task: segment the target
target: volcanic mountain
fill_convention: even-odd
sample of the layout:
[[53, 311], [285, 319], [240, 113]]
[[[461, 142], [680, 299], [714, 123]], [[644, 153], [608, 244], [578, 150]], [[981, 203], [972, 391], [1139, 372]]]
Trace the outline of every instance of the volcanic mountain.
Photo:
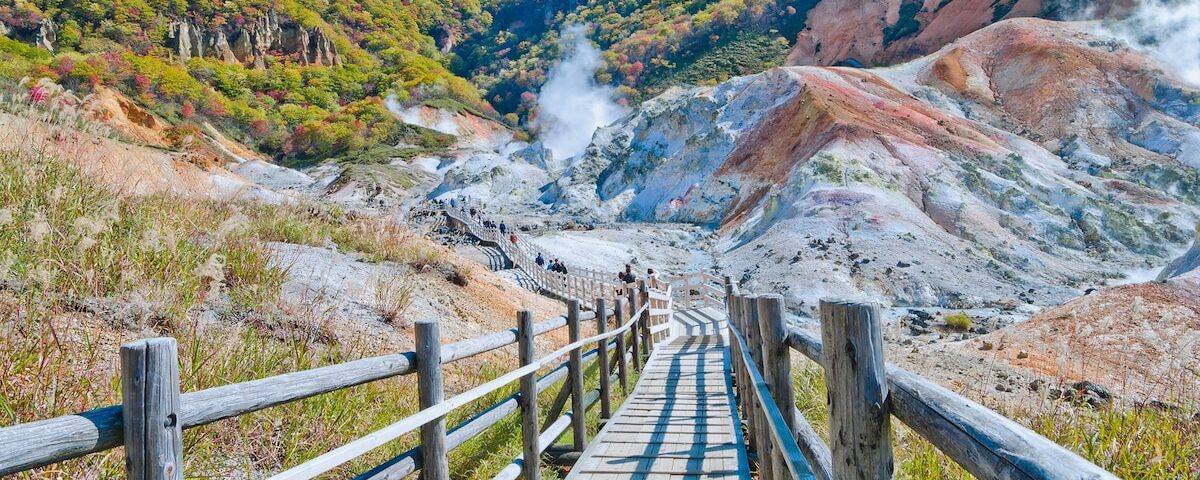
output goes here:
[[899, 305], [937, 305], [959, 308], [1057, 303], [1134, 271], [1161, 265], [1186, 246], [1199, 215], [1200, 93], [1174, 79], [1151, 60], [1117, 42], [1089, 32], [1090, 24], [1018, 19], [1001, 22], [964, 37], [933, 54], [896, 67], [872, 70], [838, 67], [782, 67], [706, 88], [672, 89], [596, 135], [587, 153], [544, 195], [559, 211], [605, 219], [693, 222], [717, 227], [724, 248], [723, 267], [754, 287], [759, 277], [773, 279], [764, 289], [789, 292], [794, 304], [812, 305], [821, 296], [865, 295]]
[[891, 65], [933, 52], [959, 38], [1003, 19], [1038, 17], [1058, 19], [1073, 17], [1105, 18], [1124, 15], [1134, 2], [1129, 0], [1064, 1], [1060, 0], [1014, 0], [992, 1], [960, 0], [821, 0], [807, 12], [805, 28], [797, 35], [787, 57], [787, 65]]

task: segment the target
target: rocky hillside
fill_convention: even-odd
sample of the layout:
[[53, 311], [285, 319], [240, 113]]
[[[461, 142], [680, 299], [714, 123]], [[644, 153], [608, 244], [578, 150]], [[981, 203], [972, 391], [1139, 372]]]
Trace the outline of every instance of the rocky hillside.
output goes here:
[[1012, 0], [994, 1], [946, 0], [880, 0], [860, 1], [826, 0], [818, 2], [809, 10], [804, 30], [797, 35], [787, 56], [787, 65], [833, 65], [874, 66], [891, 65], [930, 53], [967, 34], [1003, 19], [1026, 17], [1043, 17], [1057, 19], [1120, 15], [1135, 2], [1116, 0], [1087, 2], [1054, 0]]
[[777, 65], [889, 65], [931, 53], [947, 43], [1001, 19], [1034, 16], [1054, 18], [1119, 14], [1119, 7], [1133, 2], [1126, 0], [1081, 1], [1073, 0], [809, 0], [794, 2], [771, 0], [713, 0], [695, 1], [663, 0], [612, 2], [494, 0], [483, 7], [493, 21], [484, 31], [461, 31], [441, 44], [457, 53], [454, 70], [487, 89], [487, 97], [501, 112], [514, 112], [522, 117], [532, 114], [534, 96], [560, 52], [560, 25], [573, 23], [591, 25], [594, 39], [605, 52], [606, 69], [598, 76], [602, 82], [620, 85], [623, 96], [633, 104], [650, 98], [672, 85], [712, 85], [734, 76], [757, 73]]
[[676, 89], [642, 105], [635, 113], [597, 134], [585, 157], [544, 196], [563, 212], [598, 218], [702, 223], [719, 228], [725, 244], [724, 269], [765, 290], [783, 291], [810, 308], [819, 296], [868, 295], [897, 305], [992, 306], [1011, 308], [1027, 303], [1055, 304], [1134, 271], [1161, 266], [1186, 246], [1199, 215], [1196, 138], [1200, 135], [1200, 93], [1181, 85], [1140, 54], [1084, 31], [1079, 25], [1024, 18], [987, 27], [915, 62], [888, 69], [789, 67], [735, 79], [712, 88]]
[[1027, 322], [1001, 329], [984, 336], [978, 341], [960, 345], [964, 349], [976, 349], [984, 342], [1003, 347], [996, 354], [999, 360], [1057, 378], [1089, 379], [1114, 389], [1117, 394], [1145, 404], [1172, 399], [1194, 399], [1200, 396], [1196, 388], [1200, 367], [1200, 275], [1192, 274], [1159, 281], [1116, 286], [1095, 291], [1035, 316]]

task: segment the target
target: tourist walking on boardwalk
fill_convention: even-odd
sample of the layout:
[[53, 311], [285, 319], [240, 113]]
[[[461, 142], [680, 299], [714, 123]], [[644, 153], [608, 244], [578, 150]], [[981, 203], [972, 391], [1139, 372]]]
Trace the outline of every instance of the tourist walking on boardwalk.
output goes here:
[[636, 282], [637, 278], [635, 273], [634, 273], [630, 264], [626, 264], [624, 272], [619, 273], [618, 278], [622, 283], [628, 284]]

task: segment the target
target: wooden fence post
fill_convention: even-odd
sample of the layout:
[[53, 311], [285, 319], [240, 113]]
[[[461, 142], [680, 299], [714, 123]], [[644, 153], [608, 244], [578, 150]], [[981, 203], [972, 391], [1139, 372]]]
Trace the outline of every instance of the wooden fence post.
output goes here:
[[[416, 360], [419, 403], [419, 409], [427, 409], [444, 401], [444, 392], [439, 324], [433, 320], [422, 320], [414, 323]], [[423, 425], [420, 429], [422, 463], [421, 480], [450, 480], [446, 444], [446, 430], [444, 416]]]
[[[733, 355], [732, 368], [734, 372], [735, 390], [736, 397], [739, 404], [744, 404], [745, 400], [745, 383], [743, 378], [744, 370], [741, 359], [741, 349], [731, 332], [729, 339]], [[735, 296], [731, 294], [728, 298], [727, 302], [728, 306], [728, 325], [732, 333], [733, 330], [741, 331], [739, 296]], [[742, 418], [745, 419], [745, 408], [741, 409]]]
[[[582, 358], [582, 348], [578, 347], [570, 351], [569, 358], [569, 374], [571, 393], [573, 450], [582, 452], [586, 446], [586, 418]], [[576, 299], [570, 299], [568, 307], [568, 319], [569, 339], [570, 343], [578, 342], [581, 338], [580, 311], [580, 302]]]
[[[764, 375], [768, 387], [789, 431], [794, 436], [796, 430], [795, 417], [795, 399], [792, 381], [790, 347], [785, 343], [787, 334], [785, 321], [783, 317], [784, 305], [782, 297], [776, 295], [762, 296], [758, 301], [758, 316], [761, 326]], [[772, 456], [772, 469], [778, 477], [788, 470], [781, 450], [776, 450]], [[802, 472], [792, 472], [798, 474]]]
[[733, 284], [732, 280], [730, 276], [723, 276], [724, 282], [726, 305], [727, 311], [731, 311], [729, 306], [732, 300], [732, 292]]
[[[611, 406], [609, 378], [610, 374], [608, 351], [609, 339], [602, 339], [597, 344], [599, 379], [600, 411], [600, 418], [607, 421], [612, 415]], [[606, 300], [598, 297], [595, 301], [595, 306], [597, 335], [602, 335], [606, 333], [608, 328], [608, 318], [606, 312]]]
[[637, 293], [634, 288], [630, 287], [627, 285], [631, 319], [634, 322], [629, 332], [630, 336], [630, 346], [632, 350], [632, 360], [633, 368], [637, 371], [641, 371], [641, 360], [639, 344], [639, 340], [641, 317], [633, 320], [632, 316], [635, 315], [640, 307]]
[[[747, 296], [742, 306], [746, 324], [746, 339], [750, 349], [752, 359], [756, 368], [760, 373], [764, 372], [764, 367], [760, 319], [758, 317], [758, 295]], [[775, 478], [772, 468], [772, 444], [768, 425], [765, 418], [765, 412], [756, 399], [753, 403], [755, 418], [755, 431], [759, 466], [760, 478]]]
[[183, 480], [182, 428], [178, 418], [180, 387], [177, 345], [175, 339], [163, 337], [139, 340], [121, 345], [120, 352], [124, 432], [127, 478], [135, 480]]
[[823, 355], [829, 412], [829, 420], [833, 473], [835, 479], [891, 479], [893, 472], [893, 459], [890, 435], [890, 405], [882, 345], [882, 322], [878, 305], [838, 301], [821, 300], [820, 307]]
[[[621, 385], [623, 395], [628, 395], [628, 379], [626, 355], [627, 351], [626, 346], [626, 332], [616, 336], [616, 350], [619, 363], [617, 365], [619, 382]], [[625, 304], [623, 299], [617, 298], [614, 305], [615, 323], [619, 329], [624, 324], [625, 315], [624, 312]]]
[[[539, 419], [537, 382], [536, 371], [520, 378], [519, 406], [521, 413], [521, 422], [523, 449], [522, 477], [528, 480], [538, 480], [540, 476], [540, 453], [538, 421]], [[535, 350], [533, 324], [533, 313], [528, 310], [523, 310], [518, 313], [518, 345], [520, 366], [524, 367], [535, 361]]]
[[[757, 422], [756, 408], [753, 396], [753, 389], [750, 383], [750, 375], [742, 360], [741, 346], [739, 344], [739, 357], [737, 361], [742, 368], [742, 374], [740, 379], [741, 391], [739, 402], [742, 407], [742, 412], [747, 428], [747, 446], [749, 452], [757, 452], [758, 448], [757, 431], [758, 427]], [[746, 305], [750, 302], [747, 295], [737, 295], [733, 304], [736, 310], [734, 314], [737, 328], [749, 347], [748, 320], [746, 313]], [[752, 351], [744, 353], [752, 356]]]
[[639, 305], [646, 307], [641, 316], [640, 320], [642, 340], [641, 340], [643, 352], [647, 359], [647, 362], [652, 351], [653, 339], [651, 333], [650, 311], [651, 305], [648, 288], [645, 280], [638, 280], [638, 292], [640, 296]]

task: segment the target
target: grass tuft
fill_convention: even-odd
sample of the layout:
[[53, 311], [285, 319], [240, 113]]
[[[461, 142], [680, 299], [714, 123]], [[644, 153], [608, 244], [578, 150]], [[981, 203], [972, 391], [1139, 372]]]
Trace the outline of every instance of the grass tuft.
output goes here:
[[966, 330], [971, 328], [973, 324], [971, 317], [964, 312], [957, 312], [955, 313], [949, 314], [944, 317], [944, 321], [951, 327], [961, 330]]

